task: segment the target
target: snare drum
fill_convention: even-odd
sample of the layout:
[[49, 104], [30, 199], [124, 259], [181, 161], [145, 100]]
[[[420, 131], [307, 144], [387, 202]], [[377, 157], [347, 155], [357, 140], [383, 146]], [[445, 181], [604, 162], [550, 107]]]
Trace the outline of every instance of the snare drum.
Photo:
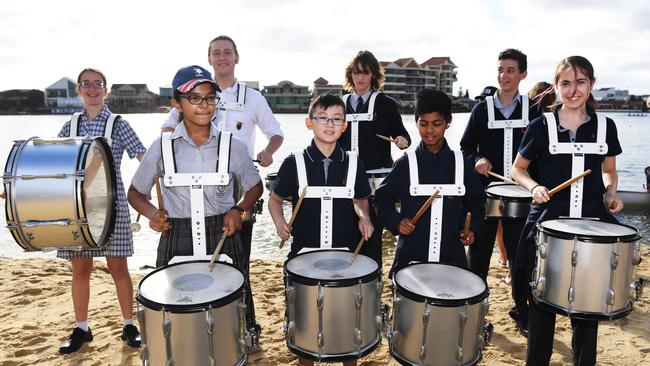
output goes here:
[[110, 148], [103, 137], [79, 137], [46, 139], [34, 138], [15, 142], [8, 157], [3, 177], [7, 196], [5, 206], [8, 227], [15, 241], [26, 251], [35, 251], [50, 248], [66, 248], [73, 249], [102, 247], [108, 243], [115, 224], [115, 219], [117, 210], [116, 177]]
[[630, 226], [578, 218], [566, 218], [547, 221], [537, 224], [537, 263], [533, 275], [532, 291], [534, 299], [539, 305], [555, 313], [588, 320], [609, 320], [624, 317], [632, 311], [632, 302], [636, 294], [635, 282], [636, 268], [640, 260], [640, 247], [638, 230]]
[[487, 299], [489, 292], [485, 281], [470, 271], [462, 268], [446, 264], [429, 262], [430, 263], [415, 263], [403, 268], [394, 275], [393, 325], [388, 333], [390, 354], [399, 362], [406, 365], [474, 365], [480, 360], [483, 348], [489, 335], [485, 330], [484, 319], [488, 309]]
[[138, 317], [142, 332], [142, 348], [141, 355], [144, 365], [213, 365], [220, 366], [243, 365], [246, 361], [244, 333], [244, 314], [243, 295], [244, 278], [240, 271], [228, 263], [217, 262], [211, 272], [207, 260], [182, 262], [158, 268], [141, 279], [136, 296], [138, 303]]
[[380, 185], [383, 181], [386, 176], [391, 172], [391, 168], [381, 168], [379, 169], [367, 170], [366, 173], [368, 177], [370, 188], [371, 186], [371, 195], [374, 196], [376, 190]]
[[381, 329], [380, 302], [383, 285], [379, 277], [379, 268], [377, 262], [361, 254], [351, 263], [352, 253], [347, 251], [331, 250], [319, 250], [300, 254], [285, 263], [286, 304], [285, 333], [289, 350], [301, 357], [322, 361], [339, 361], [361, 357], [373, 351], [381, 340]]
[[275, 184], [275, 182], [277, 178], [277, 172], [273, 172], [266, 175], [265, 180], [265, 186], [268, 191], [269, 191], [269, 195], [273, 192]]
[[528, 215], [532, 198], [531, 193], [524, 188], [518, 185], [507, 183], [497, 183], [489, 185], [486, 189], [485, 218], [489, 218], [498, 219], [502, 218], [509, 219], [526, 219]]

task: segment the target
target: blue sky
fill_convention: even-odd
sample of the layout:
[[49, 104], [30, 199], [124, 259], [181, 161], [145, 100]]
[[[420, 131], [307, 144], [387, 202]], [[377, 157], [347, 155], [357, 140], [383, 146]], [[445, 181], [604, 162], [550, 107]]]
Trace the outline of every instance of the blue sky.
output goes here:
[[43, 89], [63, 76], [75, 77], [83, 67], [97, 67], [106, 73], [109, 83], [146, 83], [153, 92], [170, 82], [176, 70], [183, 65], [198, 64], [207, 67], [207, 48], [209, 40], [220, 34], [230, 35], [237, 42], [241, 58], [236, 73], [241, 80], [258, 80], [263, 85], [274, 84], [284, 79], [308, 86], [321, 75], [332, 83], [342, 83], [345, 64], [360, 49], [369, 49], [383, 62], [411, 56], [421, 63], [432, 56], [450, 56], [457, 66], [458, 78], [455, 88], [469, 89], [471, 96], [476, 95], [485, 85], [496, 84], [496, 58], [500, 50], [511, 47], [520, 49], [528, 55], [529, 75], [520, 88], [525, 92], [537, 81], [551, 79], [556, 65], [565, 56], [580, 54], [591, 60], [596, 70], [597, 87], [616, 86], [637, 94], [650, 94], [650, 8], [645, 0], [615, 1], [592, 0], [450, 1], [329, 1], [325, 2], [293, 0], [195, 1], [39, 1], [9, 1], [0, 8], [0, 90], [19, 88]]

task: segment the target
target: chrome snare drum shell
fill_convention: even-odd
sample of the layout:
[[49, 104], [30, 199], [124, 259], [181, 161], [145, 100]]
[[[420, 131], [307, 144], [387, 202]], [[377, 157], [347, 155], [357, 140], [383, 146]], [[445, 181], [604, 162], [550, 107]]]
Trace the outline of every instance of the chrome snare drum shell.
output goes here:
[[537, 223], [537, 262], [533, 274], [532, 290], [533, 298], [537, 304], [554, 313], [582, 319], [595, 320], [611, 320], [627, 316], [632, 311], [633, 297], [630, 293], [635, 284], [636, 265], [635, 254], [638, 250], [639, 235], [638, 230], [630, 226], [580, 218], [565, 218]]
[[243, 296], [244, 277], [238, 269], [229, 263], [217, 262], [211, 271], [208, 265], [209, 261], [198, 260], [171, 264], [157, 269], [143, 277], [139, 283], [136, 298], [138, 302], [138, 316], [142, 333], [142, 350], [141, 355], [143, 363], [151, 366], [176, 365], [212, 365], [219, 366], [242, 365], [246, 362], [244, 331], [245, 326]]
[[470, 271], [456, 266], [433, 262], [411, 264], [397, 272], [394, 277], [393, 323], [389, 335], [390, 354], [400, 363], [406, 365], [475, 365], [482, 357], [482, 349], [486, 342], [484, 320], [488, 307], [487, 299], [489, 292], [485, 281]]
[[96, 248], [106, 245], [109, 241], [114, 227], [117, 210], [116, 187], [116, 175], [110, 149], [104, 137], [77, 137], [45, 139], [35, 138], [15, 142], [5, 167], [4, 182], [7, 198], [5, 205], [8, 227], [17, 243], [27, 251], [32, 251], [55, 248]]
[[269, 195], [272, 193], [274, 188], [275, 182], [277, 178], [277, 172], [273, 172], [266, 175], [265, 180], [265, 186], [268, 191], [269, 191]]
[[525, 188], [514, 184], [504, 183], [495, 183], [490, 185], [486, 189], [485, 218], [502, 219], [523, 219], [527, 218], [530, 208], [532, 196]]
[[314, 360], [333, 362], [358, 358], [370, 353], [378, 346], [381, 338], [381, 325], [380, 302], [383, 285], [379, 278], [379, 267], [375, 261], [361, 254], [351, 264], [352, 252], [337, 250], [318, 250], [300, 254], [285, 262], [284, 268], [286, 289], [285, 293], [287, 306], [285, 324], [286, 340], [289, 350], [298, 356]]

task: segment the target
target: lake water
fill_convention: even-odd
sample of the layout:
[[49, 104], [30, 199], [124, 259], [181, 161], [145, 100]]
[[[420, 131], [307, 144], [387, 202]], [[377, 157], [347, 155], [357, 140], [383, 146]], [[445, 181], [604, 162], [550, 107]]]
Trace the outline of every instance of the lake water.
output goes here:
[[[641, 191], [645, 183], [644, 168], [650, 164], [650, 150], [648, 135], [650, 124], [650, 117], [631, 117], [626, 114], [613, 113], [608, 115], [615, 120], [623, 150], [617, 161], [619, 180], [619, 189]], [[51, 137], [56, 135], [69, 116], [42, 115], [44, 116], [0, 116], [0, 123], [3, 133], [0, 137], [0, 164], [4, 165], [14, 140], [25, 139], [32, 136]], [[281, 114], [276, 116], [281, 122], [286, 135], [284, 143], [276, 154], [274, 163], [269, 168], [260, 168], [260, 175], [264, 178], [267, 174], [277, 171], [283, 159], [292, 152], [303, 148], [310, 142], [312, 134], [306, 129], [303, 114]], [[278, 249], [278, 239], [265, 203], [264, 212], [258, 215], [253, 235], [252, 258], [284, 260], [288, 251], [288, 245], [281, 250]], [[154, 265], [159, 234], [148, 228], [148, 220], [144, 217], [141, 221], [142, 230], [134, 234], [135, 255], [129, 259], [129, 267], [135, 270], [145, 265]], [[159, 127], [166, 115], [160, 114], [124, 114], [147, 148], [160, 133]], [[14, 241], [6, 225], [5, 215], [0, 215], [0, 256], [16, 258], [43, 257], [55, 257], [55, 252], [25, 252]], [[445, 134], [452, 149], [459, 149], [459, 142], [469, 117], [469, 113], [453, 114], [453, 122]], [[650, 229], [647, 215], [630, 215], [625, 213], [617, 216], [621, 222], [637, 227], [641, 232], [645, 244], [649, 243]], [[124, 181], [127, 187], [138, 165], [137, 159], [131, 160], [125, 157], [122, 162], [122, 172]], [[403, 121], [415, 144], [419, 142], [419, 136], [412, 115], [403, 115]], [[258, 151], [265, 145], [266, 139], [258, 133], [257, 140]], [[385, 239], [384, 246], [385, 253], [392, 253], [394, 246]], [[393, 156], [398, 157], [403, 153], [393, 146]], [[285, 205], [285, 217], [290, 217], [289, 207]], [[131, 218], [135, 220], [136, 212], [132, 209]], [[269, 192], [265, 192], [262, 197], [266, 200]]]

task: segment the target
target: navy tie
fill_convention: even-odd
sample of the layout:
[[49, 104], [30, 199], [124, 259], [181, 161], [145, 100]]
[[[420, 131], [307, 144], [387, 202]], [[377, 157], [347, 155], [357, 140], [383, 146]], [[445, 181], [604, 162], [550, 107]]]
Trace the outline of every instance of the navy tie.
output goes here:
[[363, 108], [364, 102], [363, 103], [363, 99], [360, 95], [357, 100], [356, 113], [361, 113]]

